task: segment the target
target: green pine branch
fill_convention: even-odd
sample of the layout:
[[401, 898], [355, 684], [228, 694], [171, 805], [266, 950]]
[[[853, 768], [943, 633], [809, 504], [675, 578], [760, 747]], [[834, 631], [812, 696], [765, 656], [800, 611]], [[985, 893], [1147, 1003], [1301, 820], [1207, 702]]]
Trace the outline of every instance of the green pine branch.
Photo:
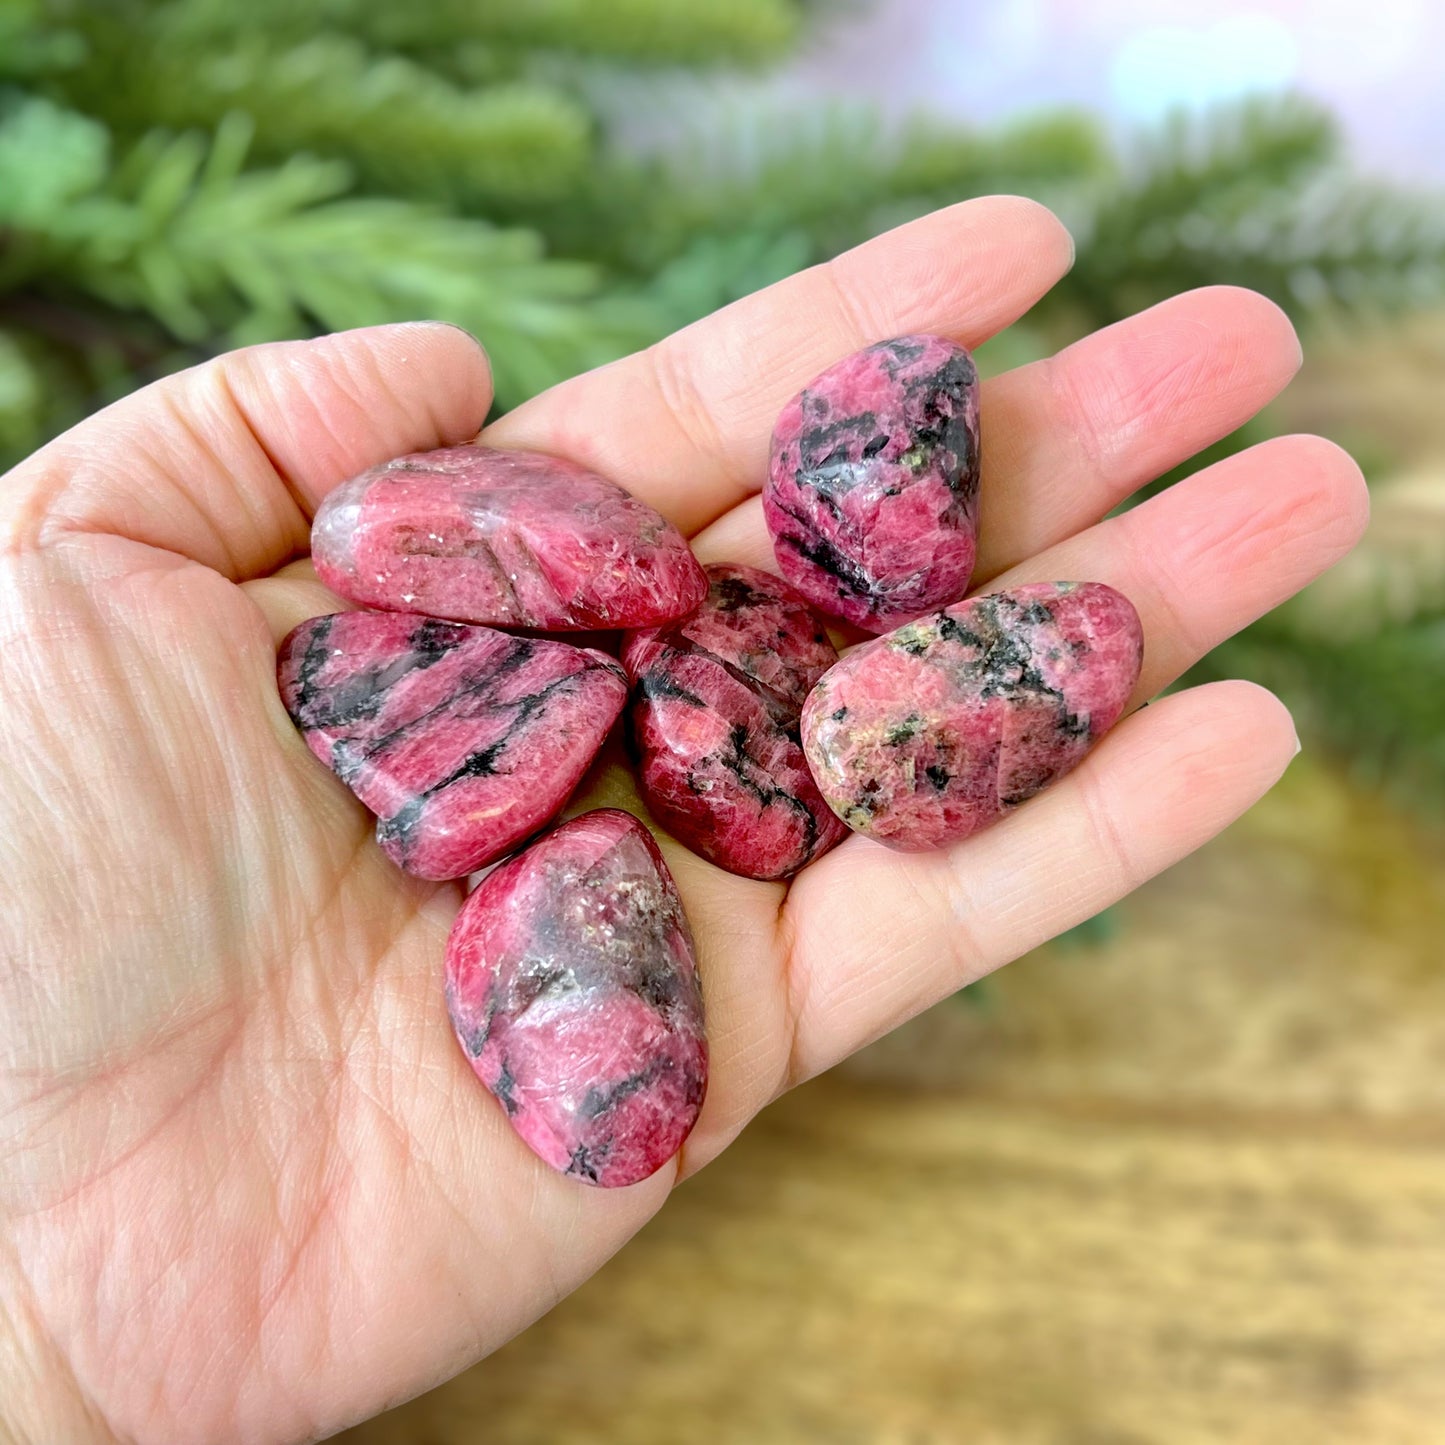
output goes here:
[[414, 0], [406, 6], [364, 5], [358, 0], [355, 19], [362, 31], [381, 44], [404, 46], [440, 44], [466, 39], [522, 49], [546, 49], [653, 64], [713, 65], [730, 62], [756, 63], [775, 56], [793, 41], [799, 28], [800, 7], [791, 0], [556, 0]]
[[1404, 625], [1390, 625], [1364, 635], [1329, 638], [1301, 634], [1265, 621], [1220, 647], [1197, 669], [1196, 676], [1245, 676], [1276, 690], [1294, 713], [1302, 733], [1320, 740], [1351, 765], [1365, 783], [1383, 788], [1402, 803], [1437, 821], [1445, 804], [1445, 611], [1436, 611]]
[[[349, 33], [378, 48], [444, 53], [473, 43], [518, 52], [546, 51], [641, 64], [703, 66], [758, 63], [775, 57], [797, 37], [804, 5], [800, 0], [408, 0], [404, 5], [360, 0], [253, 0], [239, 8], [228, 0], [106, 0], [106, 8], [126, 15], [128, 23], [160, 13], [184, 27], [194, 40], [213, 46], [241, 35], [263, 33], [280, 46], [293, 43], [321, 30]], [[88, 13], [96, 8], [86, 0], [60, 0]]]
[[1445, 209], [1439, 198], [1361, 182], [1346, 167], [1336, 126], [1327, 111], [1311, 102], [1288, 98], [1249, 101], [1195, 117], [1177, 116], [1139, 142], [1114, 178], [1099, 181], [1070, 216], [1079, 244], [1079, 262], [1053, 302], [1077, 307], [1082, 324], [1103, 325], [1187, 287], [1226, 281], [1258, 289], [1298, 315], [1328, 307], [1387, 307], [1422, 303], [1445, 296]]
[[77, 31], [57, 21], [47, 13], [46, 0], [0, 0], [0, 82], [31, 79], [71, 67], [78, 63], [85, 53], [84, 41]]
[[831, 255], [886, 227], [944, 204], [993, 191], [1059, 192], [1108, 163], [1099, 127], [1072, 113], [1034, 118], [985, 132], [923, 116], [891, 125], [870, 107], [837, 103], [804, 112], [752, 96], [737, 104], [684, 98], [678, 85], [643, 86], [636, 77], [601, 76], [589, 90], [605, 125], [624, 111], [665, 139], [665, 144], [641, 155], [612, 145], [564, 203], [523, 212], [562, 248], [644, 276], [718, 237], [789, 238], [808, 262]]
[[92, 108], [122, 132], [134, 135], [151, 128], [210, 128], [222, 114], [242, 110], [255, 127], [254, 152], [259, 159], [282, 160], [302, 149], [348, 160], [366, 185], [377, 191], [467, 206], [501, 200], [532, 200], [563, 195], [582, 173], [591, 148], [591, 119], [580, 103], [553, 87], [521, 80], [474, 90], [459, 87], [434, 71], [402, 56], [373, 53], [352, 36], [324, 32], [286, 45], [250, 29], [217, 46], [185, 8], [165, 7], [146, 15], [133, 35], [124, 12], [96, 11], [88, 21], [89, 59], [56, 82], [69, 103]]
[[[212, 141], [197, 133], [151, 132], [114, 167], [97, 147], [97, 123], [31, 97], [0, 119], [0, 222], [9, 238], [0, 275], [0, 320], [60, 343], [68, 335], [54, 311], [90, 302], [107, 315], [148, 317], [174, 345], [198, 349], [423, 316], [452, 320], [486, 337], [494, 356], [499, 399], [509, 405], [581, 367], [600, 363], [654, 337], [666, 320], [645, 297], [604, 295], [596, 269], [582, 262], [548, 259], [537, 236], [442, 213], [401, 199], [348, 196], [350, 177], [341, 164], [298, 155], [279, 168], [245, 169], [250, 124], [238, 114], [227, 118]], [[44, 191], [30, 183], [65, 144], [82, 157]], [[36, 315], [35, 298], [47, 300], [51, 311]], [[48, 128], [56, 143], [39, 142]]]

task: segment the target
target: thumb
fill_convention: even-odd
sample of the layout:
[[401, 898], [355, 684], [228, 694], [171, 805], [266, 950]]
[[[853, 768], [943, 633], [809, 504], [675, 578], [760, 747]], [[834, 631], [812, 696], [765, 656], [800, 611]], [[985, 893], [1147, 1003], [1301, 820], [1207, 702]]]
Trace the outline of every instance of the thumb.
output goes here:
[[360, 329], [311, 340], [268, 344], [235, 351], [146, 387], [80, 424], [19, 465], [0, 485], [0, 546], [42, 548], [69, 534], [116, 535], [201, 562], [235, 581], [267, 574], [305, 548], [310, 519], [322, 495], [352, 475], [398, 454], [466, 441], [478, 433], [491, 402], [490, 370], [482, 347], [464, 331], [444, 323], [420, 322]]

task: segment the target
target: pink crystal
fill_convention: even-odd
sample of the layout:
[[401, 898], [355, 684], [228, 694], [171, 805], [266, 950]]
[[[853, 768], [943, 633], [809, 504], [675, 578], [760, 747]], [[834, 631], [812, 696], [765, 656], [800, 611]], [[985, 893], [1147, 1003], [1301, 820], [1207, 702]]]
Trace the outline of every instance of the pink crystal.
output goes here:
[[1124, 596], [1100, 583], [1044, 583], [971, 599], [855, 648], [820, 680], [806, 701], [802, 717], [803, 747], [824, 797], [841, 818], [859, 832], [902, 850], [930, 850], [966, 837], [1032, 796], [1076, 765], [1092, 745], [1119, 717], [1141, 673], [1142, 634], [1136, 610]]
[[840, 361], [817, 377], [785, 407], [774, 430], [769, 476], [763, 495], [764, 513], [782, 573], [819, 609], [876, 633], [963, 597], [975, 560], [979, 469], [979, 397], [977, 371], [967, 350], [941, 337], [918, 335], [881, 342]]
[[319, 577], [337, 594], [359, 605], [471, 622], [552, 630], [581, 630], [647, 626], [679, 618], [696, 606], [706, 592], [706, 580], [684, 537], [659, 514], [612, 483], [574, 463], [547, 455], [467, 445], [401, 457], [348, 481], [327, 495], [312, 524], [312, 555]]
[[635, 684], [629, 716], [632, 738], [640, 756], [639, 787], [651, 813], [670, 833], [712, 862], [742, 876], [774, 880], [791, 874], [841, 840], [848, 832], [824, 803], [810, 775], [799, 742], [799, 714], [810, 687], [838, 659], [819, 619], [792, 587], [763, 571], [730, 563], [708, 566], [709, 592], [701, 606], [681, 623], [628, 635], [621, 658]]
[[278, 679], [282, 699], [309, 746], [378, 817], [377, 838], [386, 853], [411, 874], [434, 880], [462, 876], [502, 856], [554, 816], [577, 785], [624, 704], [627, 686], [620, 666], [605, 654], [554, 641], [517, 638], [485, 628], [398, 613], [350, 612], [310, 619], [289, 633], [279, 652]]
[[454, 925], [447, 947], [447, 1003], [456, 1034], [478, 1077], [501, 1103], [513, 1128], [543, 1161], [585, 1182], [613, 1188], [645, 1179], [678, 1151], [697, 1118], [706, 1089], [707, 1061], [702, 1002], [691, 935], [669, 872], [648, 832], [626, 812], [604, 808], [565, 823], [492, 872], [469, 897]]

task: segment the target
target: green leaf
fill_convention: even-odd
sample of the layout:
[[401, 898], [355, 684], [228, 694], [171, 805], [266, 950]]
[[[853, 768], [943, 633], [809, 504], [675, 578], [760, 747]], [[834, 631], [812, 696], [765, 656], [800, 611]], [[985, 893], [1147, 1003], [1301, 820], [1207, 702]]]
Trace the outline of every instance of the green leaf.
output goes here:
[[[136, 133], [153, 126], [210, 128], [227, 112], [245, 113], [253, 127], [252, 151], [261, 159], [283, 160], [304, 149], [346, 159], [361, 178], [375, 189], [453, 203], [469, 203], [503, 198], [534, 200], [562, 195], [586, 165], [591, 146], [591, 119], [577, 100], [553, 87], [524, 80], [475, 90], [457, 86], [435, 71], [400, 55], [373, 52], [351, 35], [313, 32], [286, 42], [249, 26], [221, 42], [203, 30], [198, 34], [188, 7], [166, 7], [135, 20], [106, 10], [92, 20], [92, 60], [63, 83], [75, 103], [93, 103], [115, 127]], [[126, 33], [130, 24], [140, 25], [140, 38]]]
[[20, 336], [12, 332], [0, 329], [0, 458], [22, 454], [39, 443], [46, 418], [45, 384]]
[[729, 61], [758, 61], [777, 54], [792, 42], [799, 28], [800, 7], [787, 0], [565, 0], [414, 0], [406, 6], [359, 6], [358, 22], [383, 43], [411, 45], [470, 39], [518, 47], [560, 50], [658, 63], [706, 65]]
[[86, 46], [78, 32], [58, 22], [49, 14], [45, 0], [0, 0], [0, 81], [36, 79], [74, 66], [84, 58]]
[[1248, 677], [1276, 690], [1293, 711], [1303, 736], [1321, 741], [1349, 763], [1363, 783], [1384, 789], [1405, 805], [1436, 821], [1445, 802], [1445, 611], [1399, 626], [1389, 626], [1370, 636], [1326, 638], [1290, 632], [1268, 619], [1215, 651], [1200, 674]]
[[231, 120], [210, 145], [195, 132], [176, 136], [157, 131], [143, 138], [98, 190], [54, 211], [25, 240], [28, 253], [55, 286], [95, 297], [120, 312], [147, 312], [177, 340], [201, 347], [429, 316], [454, 321], [486, 337], [494, 353], [498, 397], [506, 406], [578, 369], [599, 363], [655, 338], [666, 327], [668, 311], [645, 294], [605, 294], [599, 272], [583, 262], [549, 259], [538, 236], [456, 216], [405, 200], [347, 196], [347, 170], [336, 163], [299, 155], [276, 169], [240, 170], [247, 123]]
[[1052, 305], [1072, 304], [1082, 325], [1106, 324], [1187, 287], [1229, 282], [1258, 289], [1296, 313], [1340, 306], [1368, 309], [1416, 304], [1445, 295], [1445, 206], [1440, 197], [1358, 180], [1346, 164], [1336, 123], [1326, 109], [1297, 97], [1253, 99], [1200, 115], [1179, 115], [1135, 140], [1116, 173], [1079, 193], [1067, 214], [1078, 240], [1078, 261]]
[[73, 198], [95, 188], [107, 172], [110, 138], [103, 124], [32, 94], [0, 92], [0, 226], [32, 226]]

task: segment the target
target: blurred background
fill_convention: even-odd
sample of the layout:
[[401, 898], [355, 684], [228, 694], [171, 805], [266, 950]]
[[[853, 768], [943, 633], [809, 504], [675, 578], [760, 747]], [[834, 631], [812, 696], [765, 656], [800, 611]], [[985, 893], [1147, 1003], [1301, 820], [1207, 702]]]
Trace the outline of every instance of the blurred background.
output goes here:
[[1319, 430], [1354, 450], [1371, 478], [1376, 515], [1363, 548], [1303, 598], [1218, 650], [1199, 675], [1249, 675], [1281, 691], [1298, 716], [1306, 748], [1277, 792], [1220, 840], [1116, 909], [959, 996], [777, 1105], [591, 1284], [487, 1363], [348, 1438], [362, 1442], [968, 1442], [972, 1445], [1189, 1445], [1193, 1442], [1445, 1442], [1445, 92], [1445, 8], [1429, 0], [1242, 0], [313, 0], [0, 0], [0, 469], [114, 395], [183, 364], [246, 341], [425, 315], [459, 321], [488, 342], [504, 407], [925, 209], [993, 190], [1025, 192], [1057, 208], [1079, 239], [1076, 269], [1036, 311], [981, 352], [986, 372], [1013, 366], [1185, 287], [1228, 280], [1263, 289], [1297, 318], [1309, 359], [1289, 395], [1203, 460], [1284, 430]]

